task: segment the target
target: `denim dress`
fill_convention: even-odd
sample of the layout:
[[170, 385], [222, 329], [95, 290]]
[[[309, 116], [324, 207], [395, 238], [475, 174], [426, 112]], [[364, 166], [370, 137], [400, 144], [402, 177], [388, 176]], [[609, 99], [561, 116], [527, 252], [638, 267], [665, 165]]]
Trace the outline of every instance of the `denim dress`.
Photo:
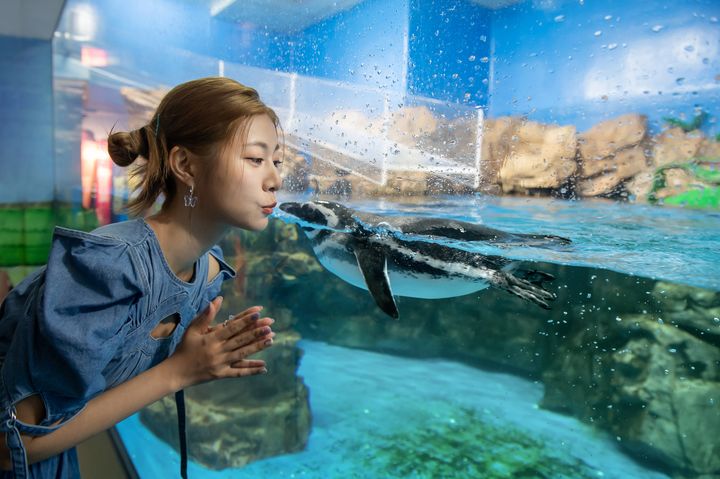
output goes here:
[[[235, 276], [233, 269], [224, 262], [220, 248], [215, 246], [196, 261], [193, 282], [184, 282], [173, 273], [166, 261], [154, 232], [144, 220], [138, 219], [104, 226], [90, 233], [61, 228], [55, 229], [48, 263], [27, 278], [12, 290], [0, 307], [0, 433], [4, 434], [12, 456], [13, 472], [0, 471], [0, 478], [67, 478], [80, 476], [75, 448], [29, 466], [19, 434], [44, 435], [57, 429], [77, 415], [90, 399], [158, 364], [174, 351], [189, 324], [220, 291], [222, 281]], [[15, 403], [37, 394], [45, 406], [45, 418], [37, 425], [26, 424], [16, 418]], [[154, 338], [150, 333], [162, 320], [175, 317], [178, 325], [169, 337]], [[208, 282], [209, 253], [220, 263], [220, 273]], [[184, 425], [184, 408], [178, 407], [180, 423]]]

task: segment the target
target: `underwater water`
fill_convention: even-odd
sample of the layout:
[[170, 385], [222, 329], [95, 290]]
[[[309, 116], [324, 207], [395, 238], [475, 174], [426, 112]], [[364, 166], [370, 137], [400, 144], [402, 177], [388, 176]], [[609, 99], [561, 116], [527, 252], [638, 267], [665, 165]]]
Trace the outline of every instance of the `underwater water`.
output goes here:
[[[541, 199], [441, 197], [414, 203], [385, 201], [347, 202], [350, 207], [378, 214], [441, 217], [479, 223], [510, 232], [554, 234], [571, 239], [573, 244], [556, 249], [512, 246], [497, 249], [480, 244], [452, 242], [455, 247], [531, 261], [556, 276], [552, 288], [559, 296], [547, 312], [497, 290], [438, 300], [399, 298], [400, 320], [391, 320], [376, 308], [368, 292], [350, 286], [315, 264], [314, 254], [289, 215], [279, 213], [262, 234], [239, 232], [223, 245], [227, 260], [239, 268], [243, 292], [235, 285], [223, 291], [226, 306], [263, 304], [277, 321], [278, 346], [299, 351], [297, 356], [279, 354], [269, 361], [270, 374], [253, 383], [239, 382], [203, 393], [209, 412], [198, 420], [227, 412], [225, 418], [188, 439], [204, 442], [204, 463], [190, 462], [190, 478], [302, 477], [317, 478], [633, 478], [695, 477], [715, 467], [720, 444], [712, 432], [720, 422], [720, 284], [718, 242], [720, 216], [712, 213], [594, 201], [573, 202]], [[267, 416], [280, 414], [268, 390], [285, 387], [300, 405], [293, 379], [307, 387], [307, 407], [311, 418], [306, 442], [286, 453], [258, 453], [241, 467], [228, 466], [226, 459], [212, 460], [213, 452], [226, 457], [235, 443], [260, 452], [263, 442], [282, 442], [284, 438], [261, 423], [248, 437], [233, 437], [222, 424], [239, 422], [231, 428], [243, 430], [244, 406], [267, 401]], [[116, 426], [140, 477], [159, 477], [178, 466], [177, 449], [154, 435], [159, 430], [176, 428], [172, 408], [167, 421], [151, 431], [138, 414]], [[302, 421], [291, 415], [283, 424], [290, 429]], [[304, 201], [311, 197], [282, 196], [282, 201]]]
[[[347, 203], [351, 208], [372, 213], [391, 216], [405, 215], [446, 218], [480, 224], [512, 233], [547, 234], [565, 237], [573, 241], [569, 247], [545, 248], [520, 245], [501, 247], [475, 242], [450, 241], [446, 239], [426, 238], [425, 241], [440, 242], [464, 250], [522, 260], [590, 267], [654, 279], [659, 279], [712, 289], [720, 289], [720, 213], [713, 211], [699, 211], [680, 208], [662, 208], [654, 206], [598, 200], [569, 201], [544, 198], [492, 197], [478, 195], [473, 197], [422, 198], [422, 203], [387, 202], [382, 200]], [[302, 223], [294, 217], [279, 210], [277, 215], [282, 221]], [[302, 201], [302, 198], [293, 198], [287, 201]]]
[[[198, 479], [243, 478], [404, 478], [429, 479], [446, 477], [463, 478], [490, 477], [479, 472], [484, 463], [497, 462], [494, 477], [543, 477], [563, 479], [588, 478], [625, 479], [661, 479], [669, 476], [644, 468], [619, 451], [615, 439], [569, 417], [537, 409], [543, 390], [540, 384], [503, 373], [484, 371], [451, 361], [410, 359], [334, 346], [313, 341], [302, 341], [299, 345], [305, 354], [299, 373], [310, 389], [313, 427], [306, 450], [255, 462], [240, 469], [210, 470], [193, 462], [189, 463], [189, 476]], [[146, 430], [136, 415], [119, 424], [117, 428], [141, 477], [161, 477], [180, 466], [178, 454]]]

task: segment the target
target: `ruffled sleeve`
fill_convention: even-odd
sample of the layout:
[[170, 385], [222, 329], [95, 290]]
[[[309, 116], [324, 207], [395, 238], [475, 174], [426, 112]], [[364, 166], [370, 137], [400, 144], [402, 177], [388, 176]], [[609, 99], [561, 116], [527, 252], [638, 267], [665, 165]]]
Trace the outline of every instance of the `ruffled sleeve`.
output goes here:
[[132, 308], [146, 288], [141, 270], [130, 246], [119, 240], [92, 234], [58, 228], [55, 233], [47, 267], [42, 298], [38, 305], [34, 353], [38, 361], [32, 378], [36, 389], [46, 395], [54, 396], [57, 401], [89, 399], [107, 388], [102, 372], [117, 352], [126, 332]]
[[225, 280], [236, 278], [236, 271], [225, 261], [223, 252], [219, 245], [215, 245], [210, 249], [209, 254], [215, 257], [218, 261], [220, 269], [216, 277], [211, 279], [206, 288], [205, 293], [205, 300], [202, 305], [201, 310], [205, 308], [210, 300], [211, 301], [220, 294], [222, 288], [222, 284]]

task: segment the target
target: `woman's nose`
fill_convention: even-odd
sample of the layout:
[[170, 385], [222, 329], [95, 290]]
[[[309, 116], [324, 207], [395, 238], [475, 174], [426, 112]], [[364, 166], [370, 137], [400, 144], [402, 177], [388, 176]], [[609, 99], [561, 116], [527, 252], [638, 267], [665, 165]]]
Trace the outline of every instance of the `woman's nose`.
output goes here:
[[282, 184], [282, 178], [279, 169], [274, 163], [270, 163], [271, 171], [266, 181], [266, 187], [268, 191], [275, 191], [279, 190]]

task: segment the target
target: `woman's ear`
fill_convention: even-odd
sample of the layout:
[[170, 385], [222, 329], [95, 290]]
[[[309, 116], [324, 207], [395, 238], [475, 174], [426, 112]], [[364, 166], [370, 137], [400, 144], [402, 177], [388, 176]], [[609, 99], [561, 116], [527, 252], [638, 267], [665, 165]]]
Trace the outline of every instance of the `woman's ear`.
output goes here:
[[174, 146], [169, 153], [169, 166], [171, 171], [178, 181], [189, 187], [195, 185], [195, 171], [189, 153], [185, 148], [178, 146]]

